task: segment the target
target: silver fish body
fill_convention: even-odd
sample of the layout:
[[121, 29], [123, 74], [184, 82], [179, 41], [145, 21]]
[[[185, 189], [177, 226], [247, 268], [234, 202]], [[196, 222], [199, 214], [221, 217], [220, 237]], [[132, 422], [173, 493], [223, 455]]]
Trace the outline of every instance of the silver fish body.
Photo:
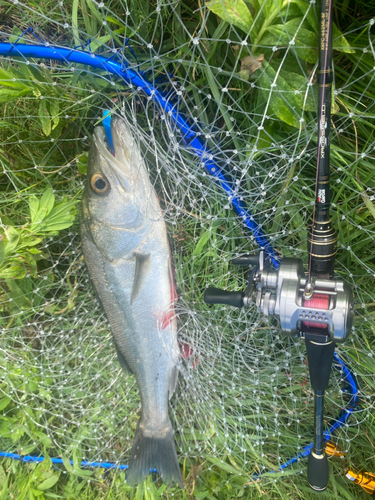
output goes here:
[[115, 151], [115, 158], [108, 150], [103, 127], [95, 128], [89, 155], [88, 170], [80, 217], [83, 252], [91, 280], [108, 318], [122, 369], [134, 374], [140, 391], [142, 410], [130, 458], [127, 479], [129, 484], [140, 483], [155, 467], [168, 485], [174, 482], [183, 485], [174, 442], [173, 431], [168, 412], [170, 399], [176, 387], [178, 375], [178, 362], [177, 323], [174, 313], [175, 291], [171, 257], [166, 228], [158, 198], [152, 186], [138, 147], [122, 119], [113, 119], [111, 128]]

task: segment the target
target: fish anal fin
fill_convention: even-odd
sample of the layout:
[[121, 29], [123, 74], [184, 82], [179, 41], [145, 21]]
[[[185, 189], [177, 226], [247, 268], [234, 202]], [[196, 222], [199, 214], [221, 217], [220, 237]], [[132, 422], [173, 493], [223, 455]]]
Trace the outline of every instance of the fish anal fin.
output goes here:
[[125, 373], [132, 374], [132, 371], [126, 361], [115, 341], [115, 345], [119, 362], [121, 367]]
[[145, 254], [135, 253], [134, 256], [136, 260], [136, 263], [134, 277], [130, 304], [132, 305], [134, 301], [139, 295], [147, 279], [150, 269], [150, 254]]

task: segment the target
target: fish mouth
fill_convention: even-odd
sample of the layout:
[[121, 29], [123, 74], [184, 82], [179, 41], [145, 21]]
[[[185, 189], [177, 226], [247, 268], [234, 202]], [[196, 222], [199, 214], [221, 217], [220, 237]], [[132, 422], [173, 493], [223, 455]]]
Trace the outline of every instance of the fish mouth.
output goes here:
[[131, 170], [130, 162], [125, 160], [125, 155], [120, 153], [123, 149], [122, 144], [119, 144], [118, 139], [116, 142], [118, 146], [115, 148], [116, 156], [111, 153], [106, 137], [105, 131], [103, 127], [96, 127], [94, 131], [94, 139], [97, 149], [101, 156], [105, 159], [107, 167], [110, 169], [114, 179], [119, 188], [122, 188], [126, 193], [130, 193], [132, 191]]

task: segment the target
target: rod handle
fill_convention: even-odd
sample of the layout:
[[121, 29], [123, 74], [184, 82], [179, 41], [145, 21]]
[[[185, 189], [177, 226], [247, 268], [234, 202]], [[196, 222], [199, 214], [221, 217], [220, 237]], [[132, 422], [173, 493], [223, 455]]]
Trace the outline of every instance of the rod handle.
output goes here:
[[232, 292], [212, 287], [210, 287], [205, 290], [204, 297], [204, 302], [208, 304], [224, 304], [232, 306], [239, 308], [243, 307], [243, 302], [244, 292]]
[[312, 489], [317, 492], [322, 492], [327, 488], [329, 477], [329, 469], [327, 456], [324, 452], [322, 455], [315, 454], [314, 447], [308, 458], [307, 471], [307, 475], [309, 484]]

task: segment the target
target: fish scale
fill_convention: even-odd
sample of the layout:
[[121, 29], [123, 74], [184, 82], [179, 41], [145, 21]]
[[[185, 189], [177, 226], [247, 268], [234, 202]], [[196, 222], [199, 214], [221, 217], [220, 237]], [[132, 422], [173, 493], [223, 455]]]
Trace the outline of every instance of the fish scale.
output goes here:
[[173, 431], [169, 416], [169, 400], [175, 390], [178, 374], [178, 362], [177, 323], [174, 313], [175, 296], [171, 257], [166, 228], [159, 202], [136, 144], [122, 120], [116, 119], [111, 122], [116, 159], [108, 149], [103, 128], [98, 126], [94, 132], [89, 155], [87, 179], [80, 215], [83, 253], [92, 283], [108, 318], [122, 369], [134, 373], [140, 393], [142, 409], [130, 458], [127, 480], [129, 484], [140, 483], [155, 467], [168, 485], [174, 482], [183, 485], [174, 442]]

